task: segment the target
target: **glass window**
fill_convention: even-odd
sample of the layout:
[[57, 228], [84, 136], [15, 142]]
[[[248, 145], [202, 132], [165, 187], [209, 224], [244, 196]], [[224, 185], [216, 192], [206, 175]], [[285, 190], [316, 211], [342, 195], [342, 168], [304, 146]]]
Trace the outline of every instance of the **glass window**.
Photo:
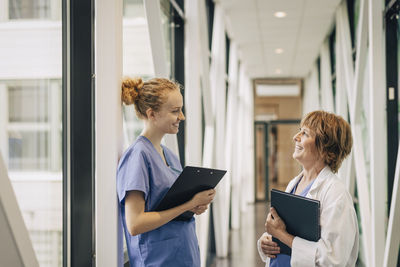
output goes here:
[[19, 132], [13, 131], [9, 131], [9, 169], [11, 170], [34, 169], [39, 170], [48, 169], [49, 164], [49, 148], [47, 140], [49, 136], [47, 131], [25, 131]]
[[7, 123], [9, 166], [9, 170], [39, 171], [37, 170], [57, 171], [61, 171], [61, 110], [60, 106], [51, 104], [50, 99], [55, 99], [61, 102], [61, 81], [35, 80], [25, 81], [9, 81], [5, 82], [8, 92], [8, 116]]
[[41, 86], [41, 81], [36, 81], [28, 83], [24, 82], [20, 82], [8, 85], [9, 109], [9, 122], [48, 122], [48, 94], [49, 94], [47, 85]]
[[171, 48], [172, 42], [172, 33], [170, 17], [170, 10], [171, 6], [169, 0], [160, 0], [161, 4], [160, 3], [161, 9], [161, 20], [164, 37], [164, 46], [166, 55], [168, 76], [171, 77], [172, 63], [171, 65], [172, 55], [173, 49]]
[[9, 0], [9, 19], [47, 19], [51, 18], [51, 8], [50, 4], [51, 0]]
[[[0, 56], [1, 60], [0, 69], [0, 151], [8, 167], [8, 173], [37, 258], [41, 267], [53, 267], [62, 266], [62, 203], [63, 199], [62, 154], [62, 46], [61, 0], [0, 0], [0, 6], [7, 7], [3, 10], [5, 21], [0, 21]], [[11, 23], [7, 20], [18, 20], [18, 35], [15, 31], [15, 23]]]
[[[145, 81], [154, 77], [154, 69], [151, 48], [149, 32], [144, 6], [143, 0], [124, 0], [123, 5], [123, 12], [124, 16], [123, 21], [123, 75], [131, 77], [140, 77]], [[143, 124], [136, 116], [135, 110], [133, 105], [127, 106], [123, 106], [123, 114], [124, 118], [123, 123], [124, 124], [125, 146], [127, 146], [134, 141], [141, 132], [143, 128]], [[170, 12], [170, 6], [169, 1], [165, 1], [161, 0], [160, 4], [161, 10], [161, 17], [162, 27], [164, 34], [165, 42], [164, 46], [166, 51], [168, 76], [170, 76], [171, 72], [171, 65], [172, 55], [171, 42], [172, 42], [170, 22], [169, 16]]]
[[[141, 77], [144, 81], [154, 77], [154, 71], [148, 25], [145, 12], [143, 0], [124, 0], [123, 5], [124, 10], [123, 11], [124, 16], [123, 21], [123, 75], [131, 77]], [[134, 107], [133, 105], [127, 106], [123, 105], [123, 114], [124, 118], [123, 123], [125, 140], [124, 141], [126, 147], [133, 142], [143, 129], [143, 123], [137, 118]]]
[[360, 4], [360, 0], [354, 0], [354, 15], [353, 13], [354, 19], [354, 23], [352, 31], [354, 35], [354, 40], [353, 47], [356, 47], [357, 41], [357, 31], [359, 23]]

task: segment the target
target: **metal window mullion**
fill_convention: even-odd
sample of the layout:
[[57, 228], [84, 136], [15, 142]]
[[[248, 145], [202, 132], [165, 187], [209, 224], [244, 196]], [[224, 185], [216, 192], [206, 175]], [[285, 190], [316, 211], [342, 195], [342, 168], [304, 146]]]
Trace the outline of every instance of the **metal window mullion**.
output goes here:
[[233, 154], [235, 165], [235, 171], [232, 176], [232, 224], [233, 228], [239, 229], [241, 224], [240, 215], [241, 217], [241, 212], [242, 200], [244, 197], [243, 187], [244, 165], [243, 155], [242, 153], [245, 149], [244, 139], [247, 138], [243, 130], [245, 122], [244, 112], [243, 107], [243, 92], [245, 85], [246, 81], [245, 68], [243, 64], [239, 64], [238, 77], [237, 87], [236, 94], [236, 113], [237, 115], [234, 132], [236, 133], [235, 144], [235, 151], [238, 152]]
[[226, 150], [225, 155], [227, 155], [226, 160], [226, 168], [230, 171], [229, 175], [231, 180], [232, 194], [230, 206], [231, 214], [231, 225], [233, 229], [239, 229], [240, 225], [240, 215], [238, 201], [233, 201], [239, 197], [238, 191], [240, 190], [240, 185], [237, 180], [239, 176], [237, 170], [236, 154], [241, 154], [236, 145], [237, 136], [236, 127], [238, 112], [237, 108], [238, 104], [238, 96], [239, 68], [238, 45], [233, 41], [230, 42], [229, 57], [229, 86], [227, 108], [227, 123]]
[[[338, 57], [340, 56], [342, 60], [344, 79], [347, 91], [348, 99], [349, 103], [352, 103], [353, 99], [353, 93], [354, 69], [352, 57], [351, 40], [347, 11], [345, 5], [346, 4], [341, 4], [337, 11], [336, 20], [338, 26], [337, 28], [339, 35], [339, 40], [337, 40], [341, 47], [340, 52], [342, 53]], [[353, 121], [353, 118], [350, 119]]]
[[71, 173], [70, 170], [70, 134], [69, 130], [70, 126], [70, 116], [69, 112], [70, 106], [70, 70], [69, 72], [70, 59], [70, 0], [62, 0], [62, 12], [61, 16], [62, 22], [62, 89], [61, 97], [62, 107], [62, 186], [62, 214], [63, 212], [62, 221], [62, 267], [70, 267], [71, 263], [70, 259], [71, 255], [71, 239], [70, 235], [71, 229], [71, 222], [70, 218], [71, 214], [71, 206], [69, 194], [70, 190]]
[[[240, 66], [240, 80], [238, 90], [238, 114], [239, 114], [237, 126], [238, 140], [238, 151], [245, 151], [249, 148], [246, 147], [246, 140], [248, 137], [245, 130], [246, 126], [244, 127], [242, 126], [247, 124], [246, 120], [245, 93], [246, 90], [250, 88], [247, 87], [248, 79], [246, 73], [246, 69], [243, 63]], [[243, 158], [243, 153], [237, 153], [237, 162], [239, 162], [239, 174], [237, 178], [238, 179], [237, 183], [240, 185], [239, 194], [237, 195], [238, 199], [238, 204], [239, 212], [245, 211], [244, 210], [247, 199], [246, 196], [248, 192], [246, 184], [248, 183], [246, 175], [246, 164]]]
[[93, 84], [92, 75], [94, 71], [93, 64], [94, 44], [93, 40], [94, 32], [94, 0], [63, 0], [63, 32], [63, 145], [63, 241], [63, 266], [91, 266], [95, 264], [94, 227], [94, 144], [93, 95]]
[[[359, 25], [357, 29], [357, 40], [355, 68], [354, 84], [353, 87], [354, 88], [352, 108], [350, 111], [353, 118], [357, 120], [361, 117], [361, 108], [357, 108], [362, 105], [363, 84], [363, 80], [365, 76], [365, 68], [367, 61], [367, 52], [368, 30], [368, 0], [360, 0], [360, 8]], [[358, 121], [354, 122], [358, 123]]]
[[370, 199], [369, 188], [367, 180], [367, 175], [365, 165], [365, 161], [364, 150], [362, 146], [362, 130], [361, 126], [356, 124], [357, 125], [351, 125], [353, 134], [353, 158], [355, 166], [356, 174], [356, 183], [358, 195], [358, 201], [360, 208], [360, 213], [362, 229], [364, 236], [362, 244], [364, 248], [365, 254], [367, 258], [366, 266], [371, 266], [371, 253], [372, 247], [371, 242], [371, 218]]
[[120, 266], [124, 265], [123, 250], [122, 226], [118, 223], [119, 214], [117, 198], [116, 174], [119, 159], [122, 154], [122, 127], [121, 82], [123, 62], [122, 58], [123, 42], [122, 32], [123, 28], [122, 22], [123, 18], [123, 0], [112, 1], [100, 0], [96, 2], [96, 38], [95, 71], [96, 71], [95, 120], [96, 124], [95, 147], [96, 154], [95, 158], [96, 166], [95, 200], [96, 212], [96, 233], [95, 237], [96, 247], [96, 267]]
[[[236, 134], [235, 127], [237, 116], [237, 88], [239, 65], [237, 49], [237, 44], [233, 41], [231, 41], [229, 51], [229, 67], [228, 71], [229, 79], [229, 86], [227, 102], [226, 134], [225, 145], [225, 165], [227, 170], [230, 170], [226, 175], [229, 180], [231, 185], [232, 191], [236, 191], [237, 187], [239, 187], [238, 183], [233, 184], [233, 176], [236, 175], [235, 154], [240, 152], [236, 150], [235, 139], [236, 141]], [[233, 229], [238, 229], [240, 224], [239, 221], [240, 215], [236, 212], [234, 212], [232, 205], [234, 204], [230, 202], [229, 210], [231, 210], [231, 223]]]
[[[224, 16], [222, 7], [218, 3], [215, 7], [212, 47], [212, 58], [210, 70], [210, 84], [212, 96], [213, 110], [215, 118], [215, 144], [214, 149], [215, 157], [214, 166], [218, 168], [225, 168], [224, 142], [225, 138], [225, 105], [226, 101], [225, 66], [225, 31]], [[223, 179], [217, 188], [217, 195], [213, 203], [213, 209], [216, 246], [217, 257], [226, 257], [228, 253], [229, 225], [229, 202], [230, 196], [229, 183], [229, 179]]]
[[[246, 151], [246, 162], [242, 185], [244, 185], [245, 193], [242, 203], [242, 212], [246, 211], [247, 205], [249, 203], [254, 203], [255, 199], [255, 178], [254, 169], [255, 167], [254, 160], [254, 99], [252, 83], [246, 72], [245, 78], [244, 97], [245, 125], [247, 125], [243, 128], [244, 136], [253, 137], [253, 138], [245, 138], [245, 142], [244, 151]], [[247, 181], [246, 177], [251, 179]]]
[[318, 72], [316, 63], [314, 63], [307, 77], [305, 78], [304, 93], [302, 101], [302, 105], [303, 107], [302, 111], [303, 115], [307, 113], [320, 108], [320, 104], [318, 94], [318, 76], [317, 72]]
[[384, 38], [383, 25], [383, 14], [384, 6], [382, 1], [369, 0], [368, 16], [369, 20], [369, 58], [370, 62], [369, 67], [369, 96], [370, 103], [369, 119], [370, 125], [369, 129], [370, 137], [371, 166], [370, 176], [371, 184], [371, 195], [372, 243], [372, 264], [375, 266], [381, 266], [383, 262], [386, 229], [386, 218], [387, 214], [386, 210], [387, 192], [387, 157], [387, 142], [386, 133], [381, 129], [386, 129], [386, 95], [384, 75], [385, 68], [384, 61], [384, 51], [383, 42]]
[[186, 1], [186, 11], [185, 40], [186, 49], [185, 50], [185, 82], [186, 86], [185, 93], [185, 110], [186, 120], [185, 135], [190, 137], [190, 145], [185, 147], [185, 160], [188, 165], [201, 165], [202, 157], [202, 132], [198, 130], [201, 129], [201, 118], [202, 114], [201, 109], [201, 96], [200, 73], [200, 62], [199, 50], [200, 39], [199, 30], [200, 26], [198, 5], [197, 1]]
[[[199, 1], [185, 0], [185, 15], [186, 19], [185, 28], [185, 83], [186, 87], [185, 98], [185, 102], [189, 105], [193, 104], [195, 106], [189, 108], [187, 115], [188, 123], [193, 124], [190, 120], [199, 120], [195, 125], [200, 125], [195, 131], [193, 136], [188, 134], [195, 129], [190, 129], [188, 124], [186, 128], [186, 136], [191, 136], [195, 145], [186, 146], [186, 151], [191, 154], [186, 154], [186, 159], [190, 162], [195, 161], [206, 167], [211, 167], [214, 130], [211, 109], [212, 108], [204, 107], [204, 118], [201, 111], [202, 103], [207, 106], [211, 102], [208, 98], [210, 85], [209, 76], [208, 43], [208, 33], [204, 30], [207, 24], [205, 5], [204, 1]], [[206, 266], [207, 255], [209, 250], [210, 212], [208, 209], [203, 215], [196, 218], [196, 230], [198, 238], [200, 250], [200, 256], [202, 267]], [[206, 124], [204, 133], [201, 131], [203, 118]], [[202, 142], [204, 136], [204, 145]], [[195, 113], [196, 109], [199, 114]], [[197, 151], [194, 150], [195, 146]], [[198, 96], [198, 98], [192, 98]]]
[[398, 155], [397, 159], [396, 168], [394, 179], [393, 190], [393, 194], [391, 200], [391, 206], [388, 223], [388, 228], [386, 238], [385, 248], [383, 260], [384, 260], [383, 265], [385, 267], [395, 267], [399, 263], [397, 263], [399, 251], [400, 239], [400, 232], [398, 231], [398, 227], [400, 224], [400, 194], [399, 196], [400, 188], [400, 146], [399, 146], [397, 155]]

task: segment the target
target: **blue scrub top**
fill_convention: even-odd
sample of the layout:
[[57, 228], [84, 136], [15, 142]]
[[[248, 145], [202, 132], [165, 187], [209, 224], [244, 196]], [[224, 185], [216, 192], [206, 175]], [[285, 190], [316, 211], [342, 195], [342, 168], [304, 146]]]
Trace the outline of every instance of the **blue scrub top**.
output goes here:
[[177, 157], [166, 147], [162, 145], [167, 166], [160, 155], [156, 150], [151, 142], [145, 136], [139, 136], [135, 142], [126, 150], [120, 160], [117, 172], [117, 190], [119, 202], [120, 214], [119, 220], [123, 227], [127, 244], [128, 253], [131, 267], [158, 266], [172, 266], [176, 267], [185, 266], [200, 266], [200, 256], [198, 243], [195, 230], [195, 218], [188, 221], [171, 221], [156, 229], [136, 236], [131, 236], [127, 229], [125, 215], [125, 197], [128, 192], [134, 190], [140, 191], [144, 193], [145, 205], [145, 212], [153, 211], [172, 185], [182, 171], [181, 165]]
[[[290, 264], [291, 256], [284, 254], [278, 254], [276, 256], [278, 257], [274, 258], [271, 258], [270, 261], [270, 267], [288, 267], [292, 266]], [[299, 195], [305, 197], [310, 189], [315, 180], [315, 178]], [[295, 193], [296, 189], [302, 178], [296, 183], [296, 184], [293, 188], [290, 193], [293, 194]]]

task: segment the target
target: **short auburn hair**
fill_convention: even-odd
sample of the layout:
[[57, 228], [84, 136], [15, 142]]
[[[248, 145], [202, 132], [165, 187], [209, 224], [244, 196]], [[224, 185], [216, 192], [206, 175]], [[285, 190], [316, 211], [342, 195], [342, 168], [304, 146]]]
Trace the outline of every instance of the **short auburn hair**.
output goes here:
[[325, 164], [329, 166], [334, 173], [336, 173], [340, 167], [344, 159], [350, 154], [353, 142], [352, 138], [351, 129], [349, 123], [340, 116], [322, 110], [318, 110], [309, 113], [301, 120], [301, 127], [305, 126], [311, 130], [315, 135], [315, 143], [317, 150], [323, 159]]
[[141, 78], [131, 78], [127, 77], [123, 79], [121, 88], [122, 92], [121, 96], [122, 102], [128, 105], [134, 104], [135, 108], [136, 114], [139, 118], [143, 119], [147, 118], [146, 111], [150, 108], [155, 111], [159, 111], [162, 104], [164, 104], [167, 100], [167, 93], [174, 90], [180, 90], [181, 86], [176, 82], [163, 78], [154, 78], [147, 81], [143, 82]]

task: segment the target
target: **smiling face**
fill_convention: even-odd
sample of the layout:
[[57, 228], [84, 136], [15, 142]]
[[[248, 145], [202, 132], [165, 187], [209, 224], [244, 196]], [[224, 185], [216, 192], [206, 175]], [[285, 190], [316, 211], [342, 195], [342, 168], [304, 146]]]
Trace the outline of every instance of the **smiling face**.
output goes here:
[[293, 154], [293, 158], [297, 160], [301, 164], [304, 166], [310, 166], [317, 162], [319, 158], [319, 154], [315, 142], [315, 134], [307, 127], [303, 126], [299, 131], [293, 138], [293, 140], [295, 143], [295, 149]]
[[164, 134], [174, 134], [178, 133], [179, 129], [179, 123], [184, 120], [185, 120], [185, 116], [182, 112], [183, 104], [183, 97], [178, 89], [168, 92], [168, 93], [166, 102], [161, 105], [160, 110], [154, 113], [154, 118], [153, 120], [154, 126]]

